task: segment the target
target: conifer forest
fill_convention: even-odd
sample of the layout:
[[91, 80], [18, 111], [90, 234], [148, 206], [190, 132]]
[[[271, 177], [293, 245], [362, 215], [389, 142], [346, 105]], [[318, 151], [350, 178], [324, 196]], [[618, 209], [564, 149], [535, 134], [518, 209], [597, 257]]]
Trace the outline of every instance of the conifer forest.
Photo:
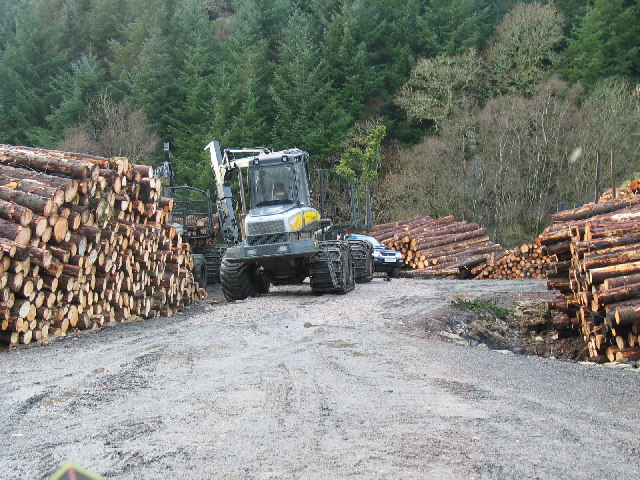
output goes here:
[[224, 147], [267, 146], [279, 149], [296, 146], [310, 153], [313, 167], [331, 169], [351, 180], [370, 181], [376, 222], [387, 222], [421, 214], [436, 217], [451, 215], [486, 225], [497, 240], [513, 246], [540, 233], [559, 203], [569, 206], [588, 202], [611, 185], [609, 162], [614, 157], [618, 184], [640, 176], [640, 0], [559, 0], [553, 1], [467, 0], [0, 0], [0, 143], [58, 149], [107, 156], [126, 156], [136, 163], [158, 164], [162, 158], [162, 144], [169, 141], [176, 163], [178, 183], [212, 190], [213, 181], [204, 146], [215, 138]]

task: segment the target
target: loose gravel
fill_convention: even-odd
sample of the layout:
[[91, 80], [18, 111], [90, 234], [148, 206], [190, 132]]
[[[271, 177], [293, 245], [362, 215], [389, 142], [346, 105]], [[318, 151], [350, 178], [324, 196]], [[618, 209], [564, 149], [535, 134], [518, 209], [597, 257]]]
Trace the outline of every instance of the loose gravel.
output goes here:
[[640, 376], [636, 372], [461, 346], [430, 335], [427, 326], [448, 313], [452, 300], [504, 297], [524, 298], [548, 295], [541, 281], [449, 281], [400, 279], [387, 282], [376, 278], [345, 295], [312, 296], [308, 285], [275, 288], [266, 296], [226, 304], [215, 288], [209, 300], [176, 317], [113, 325], [100, 332], [72, 336], [50, 343], [0, 352], [0, 429], [4, 445], [0, 451], [0, 479], [47, 479], [63, 464], [70, 461], [105, 477], [124, 480], [161, 478], [302, 479], [352, 478], [375, 479], [505, 479], [522, 478], [555, 479], [637, 478], [640, 465], [637, 433], [640, 422]]

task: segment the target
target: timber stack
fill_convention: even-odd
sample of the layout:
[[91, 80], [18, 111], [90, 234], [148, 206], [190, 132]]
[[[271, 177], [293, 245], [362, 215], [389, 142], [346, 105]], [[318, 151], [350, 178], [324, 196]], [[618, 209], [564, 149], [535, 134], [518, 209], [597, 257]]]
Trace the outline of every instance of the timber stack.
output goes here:
[[420, 277], [469, 278], [473, 268], [486, 265], [493, 252], [501, 251], [503, 247], [490, 241], [487, 230], [478, 224], [465, 221], [458, 221], [452, 216], [436, 219], [426, 216], [419, 216], [405, 220], [375, 226], [369, 233], [387, 246], [402, 253], [405, 263], [412, 271], [404, 272], [402, 276]]
[[562, 294], [549, 305], [562, 313], [555, 318], [559, 328], [573, 328], [580, 331], [586, 343], [591, 360], [599, 362], [633, 360], [640, 360], [640, 196], [607, 202], [590, 204], [575, 209], [557, 213], [553, 218], [554, 223], [536, 240], [549, 253], [555, 255], [554, 273], [548, 277], [548, 286]]
[[[635, 179], [630, 182], [623, 185], [616, 189], [616, 199], [622, 199], [631, 197], [640, 194], [640, 179]], [[613, 190], [609, 189], [601, 195], [598, 201], [600, 202], [604, 202], [613, 200]]]
[[546, 255], [542, 248], [538, 245], [534, 243], [532, 244], [525, 244], [508, 251], [493, 253], [486, 265], [477, 267], [471, 271], [476, 279], [509, 279], [532, 278], [540, 279], [546, 278], [547, 272], [551, 267], [552, 259]]
[[45, 339], [51, 334], [63, 336], [70, 330], [98, 328], [112, 321], [125, 321], [131, 317], [169, 316], [207, 293], [194, 282], [189, 245], [182, 242], [175, 228], [167, 223], [174, 200], [161, 197], [162, 184], [152, 176], [153, 167], [132, 164], [125, 158], [109, 158], [41, 149], [0, 145], [0, 342], [12, 345]]

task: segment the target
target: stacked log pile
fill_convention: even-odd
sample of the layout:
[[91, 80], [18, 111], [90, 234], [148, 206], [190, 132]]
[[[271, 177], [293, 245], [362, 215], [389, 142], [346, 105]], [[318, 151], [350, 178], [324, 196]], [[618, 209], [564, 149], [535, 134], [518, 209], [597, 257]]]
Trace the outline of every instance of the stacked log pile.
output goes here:
[[369, 233], [387, 246], [401, 252], [406, 265], [415, 271], [405, 274], [409, 276], [463, 278], [470, 277], [472, 269], [488, 262], [492, 253], [502, 250], [501, 246], [492, 242], [487, 234], [487, 229], [476, 224], [465, 221], [456, 221], [452, 215], [438, 219], [433, 219], [427, 216], [419, 216], [407, 220], [375, 226]]
[[[640, 179], [635, 179], [630, 182], [621, 186], [621, 187], [616, 189], [616, 199], [623, 199], [631, 197], [640, 194]], [[599, 199], [599, 202], [604, 202], [613, 200], [613, 190], [609, 189], [602, 194]]]
[[548, 280], [549, 288], [557, 290], [562, 294], [550, 305], [562, 313], [556, 320], [559, 328], [577, 328], [584, 337], [591, 359], [598, 362], [640, 359], [640, 197], [631, 197], [626, 199], [588, 205], [556, 214], [553, 218], [554, 222], [536, 241], [557, 258]]
[[70, 329], [98, 328], [111, 321], [124, 321], [133, 316], [148, 317], [170, 315], [206, 294], [194, 281], [189, 247], [167, 221], [174, 200], [161, 197], [161, 183], [152, 176], [152, 167], [132, 164], [125, 158], [108, 158], [31, 148], [0, 145], [0, 342], [11, 345], [46, 339], [50, 334], [63, 335]]
[[472, 272], [476, 279], [508, 279], [531, 278], [541, 279], [546, 277], [547, 271], [551, 268], [552, 260], [543, 250], [538, 244], [524, 244], [511, 250], [492, 254], [487, 264], [483, 266], [476, 267]]

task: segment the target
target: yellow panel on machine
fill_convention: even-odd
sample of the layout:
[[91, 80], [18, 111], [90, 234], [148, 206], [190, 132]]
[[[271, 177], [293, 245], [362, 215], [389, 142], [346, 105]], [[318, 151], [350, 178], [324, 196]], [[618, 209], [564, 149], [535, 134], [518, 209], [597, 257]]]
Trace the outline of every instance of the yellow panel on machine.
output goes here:
[[289, 218], [288, 222], [291, 231], [294, 232], [301, 230], [305, 227], [308, 227], [320, 221], [320, 214], [314, 209], [305, 210], [301, 213], [297, 214]]

